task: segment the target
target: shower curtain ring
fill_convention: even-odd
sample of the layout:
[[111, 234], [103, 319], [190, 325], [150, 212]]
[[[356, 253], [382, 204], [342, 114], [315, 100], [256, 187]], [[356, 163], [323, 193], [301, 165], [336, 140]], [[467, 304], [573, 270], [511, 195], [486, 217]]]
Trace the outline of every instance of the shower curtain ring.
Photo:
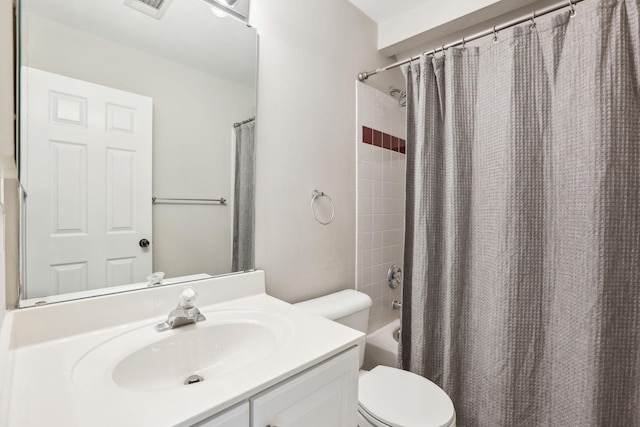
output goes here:
[[462, 48], [464, 51], [466, 43], [465, 41], [465, 37], [462, 37]]
[[442, 44], [441, 49], [442, 49], [443, 57], [445, 56], [445, 46], [446, 45]]
[[493, 29], [493, 43], [497, 43], [498, 41], [498, 34], [496, 30], [496, 26], [494, 24]]
[[536, 19], [535, 10], [532, 11], [531, 19], [532, 25], [531, 23], [530, 29], [533, 30], [536, 28], [536, 24], [535, 17]]
[[576, 13], [573, 2], [572, 0], [569, 0], [569, 6], [571, 10], [570, 13], [570, 17], [574, 17], [576, 14]]

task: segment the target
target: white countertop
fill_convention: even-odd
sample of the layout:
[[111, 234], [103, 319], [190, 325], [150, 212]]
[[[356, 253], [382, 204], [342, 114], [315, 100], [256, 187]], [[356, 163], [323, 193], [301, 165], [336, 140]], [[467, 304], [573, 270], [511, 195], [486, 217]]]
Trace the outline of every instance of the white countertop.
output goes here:
[[[5, 323], [13, 325], [14, 335], [9, 356], [9, 402], [6, 421], [10, 427], [49, 426], [53, 427], [92, 426], [186, 426], [234, 405], [279, 382], [353, 346], [364, 342], [364, 334], [336, 323], [307, 313], [291, 305], [256, 291], [260, 286], [251, 286], [244, 296], [228, 294], [225, 301], [207, 305], [197, 304], [202, 313], [240, 308], [268, 311], [285, 317], [291, 324], [290, 338], [272, 353], [234, 373], [224, 374], [201, 383], [162, 391], [138, 391], [122, 387], [113, 382], [94, 390], [79, 386], [72, 378], [73, 369], [78, 360], [101, 343], [134, 329], [144, 327], [152, 327], [166, 318], [166, 314], [100, 328], [70, 328], [75, 332], [55, 334], [51, 329], [44, 333], [45, 339], [38, 339], [36, 332], [26, 330], [16, 325], [21, 320], [18, 316]], [[83, 322], [83, 307], [75, 306], [80, 318], [66, 313], [67, 321]], [[206, 283], [201, 286], [229, 286], [217, 280], [211, 285]], [[154, 291], [147, 291], [148, 295], [140, 294], [133, 297], [143, 300]], [[23, 320], [33, 329], [34, 319]], [[168, 306], [174, 305], [176, 300], [168, 300]], [[127, 312], [121, 316], [127, 319]]]

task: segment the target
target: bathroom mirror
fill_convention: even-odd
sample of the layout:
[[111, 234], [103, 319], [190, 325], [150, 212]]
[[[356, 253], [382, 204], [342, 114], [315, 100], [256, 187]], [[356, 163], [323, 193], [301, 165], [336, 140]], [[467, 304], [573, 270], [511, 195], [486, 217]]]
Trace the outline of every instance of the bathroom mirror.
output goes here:
[[151, 273], [164, 272], [163, 284], [187, 281], [253, 268], [253, 131], [256, 105], [257, 31], [201, 0], [20, 0], [19, 154], [21, 198], [21, 306], [78, 298], [147, 287]]

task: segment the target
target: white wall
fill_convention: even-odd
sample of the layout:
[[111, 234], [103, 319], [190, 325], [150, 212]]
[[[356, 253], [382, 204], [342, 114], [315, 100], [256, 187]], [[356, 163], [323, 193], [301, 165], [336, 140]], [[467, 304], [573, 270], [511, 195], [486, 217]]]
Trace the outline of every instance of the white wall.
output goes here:
[[[152, 97], [154, 102], [153, 191], [157, 197], [184, 198], [231, 198], [231, 124], [255, 115], [255, 89], [230, 82], [167, 60], [132, 49], [32, 14], [27, 16], [24, 63], [29, 66], [127, 91]], [[231, 267], [231, 228], [232, 206], [208, 205], [204, 206], [155, 204], [153, 210], [153, 269], [165, 271], [167, 277], [199, 273], [219, 274], [229, 272]]]
[[[5, 247], [5, 210], [4, 197], [5, 179], [0, 179], [0, 246], [0, 289], [4, 290], [6, 285], [5, 262], [6, 258]], [[0, 292], [0, 331], [2, 328], [2, 324], [6, 310], [7, 303], [6, 292]]]
[[[308, 2], [289, 0], [252, 1], [251, 22], [259, 32], [259, 74], [257, 136], [256, 267], [266, 269], [267, 293], [291, 302], [295, 302], [342, 289], [355, 287], [356, 195], [356, 153], [354, 142], [356, 135], [355, 81], [358, 72], [374, 69], [390, 62], [376, 51], [376, 25], [346, 0], [331, 0]], [[315, 188], [333, 197], [336, 210], [334, 222], [325, 227], [314, 221], [310, 211], [311, 192]], [[372, 83], [386, 88], [392, 81], [396, 87], [405, 85], [399, 72], [389, 72], [371, 79]]]

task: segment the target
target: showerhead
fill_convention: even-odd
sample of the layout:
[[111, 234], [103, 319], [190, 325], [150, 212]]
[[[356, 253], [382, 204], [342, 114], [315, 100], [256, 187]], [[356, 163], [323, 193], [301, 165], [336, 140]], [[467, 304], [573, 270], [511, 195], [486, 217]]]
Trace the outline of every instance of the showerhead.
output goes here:
[[390, 86], [389, 89], [389, 94], [395, 98], [397, 94], [398, 96], [398, 102], [400, 107], [405, 107], [406, 105], [406, 92], [396, 88]]

